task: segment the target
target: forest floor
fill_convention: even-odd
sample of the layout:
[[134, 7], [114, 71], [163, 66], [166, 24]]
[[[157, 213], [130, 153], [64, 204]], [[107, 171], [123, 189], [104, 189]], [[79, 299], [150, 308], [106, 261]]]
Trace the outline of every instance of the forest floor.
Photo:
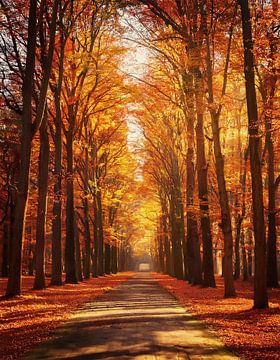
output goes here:
[[187, 311], [204, 321], [214, 329], [227, 347], [244, 359], [265, 360], [273, 360], [280, 359], [280, 289], [269, 290], [270, 309], [261, 310], [252, 310], [253, 300], [253, 285], [252, 281], [235, 281], [237, 297], [228, 299], [223, 299], [223, 290], [224, 292], [223, 280], [220, 276], [216, 278], [217, 288], [202, 288], [198, 286], [192, 286], [186, 282], [181, 280], [177, 280], [167, 275], [155, 273], [153, 275], [155, 280], [172, 294], [186, 307]]
[[79, 310], [72, 314], [71, 318], [55, 331], [52, 339], [37, 346], [26, 356], [25, 360], [55, 360], [59, 359], [86, 360], [98, 359], [133, 360], [176, 360], [235, 360], [239, 359], [229, 351], [213, 331], [209, 330], [203, 322], [191, 316], [179, 302], [154, 280], [149, 273], [137, 273], [132, 278], [98, 298], [83, 305]]
[[[19, 359], [36, 344], [49, 339], [53, 330], [64, 321], [70, 317], [73, 311], [88, 301], [97, 297], [117, 286], [131, 277], [133, 273], [120, 273], [116, 275], [105, 276], [81, 282], [78, 285], [66, 284], [62, 286], [50, 286], [43, 290], [32, 290], [34, 277], [23, 276], [23, 294], [15, 298], [6, 300], [0, 299], [0, 360], [6, 360]], [[0, 279], [0, 296], [4, 295], [7, 279]]]
[[[102, 277], [85, 281], [77, 285], [66, 284], [61, 287], [48, 287], [44, 290], [36, 291], [32, 289], [34, 277], [23, 277], [23, 292], [22, 296], [7, 300], [0, 299], [0, 360], [22, 359], [23, 355], [39, 343], [43, 343], [51, 337], [53, 333], [78, 312], [88, 306], [93, 314], [86, 314], [95, 317], [93, 310], [95, 306], [103, 307], [102, 320], [94, 319], [88, 325], [93, 329], [100, 326], [112, 327], [112, 334], [118, 336], [123, 324], [129, 323], [128, 330], [125, 337], [133, 342], [136, 338], [145, 342], [149, 340], [149, 336], [141, 339], [144, 321], [152, 321], [159, 324], [159, 328], [155, 328], [158, 334], [170, 328], [171, 334], [164, 335], [165, 342], [174, 337], [179, 329], [179, 339], [185, 330], [181, 325], [176, 330], [172, 319], [167, 320], [167, 315], [174, 316], [174, 305], [171, 300], [164, 297], [162, 292], [142, 283], [134, 284], [134, 278], [129, 280], [134, 273], [122, 273], [115, 275]], [[227, 347], [243, 359], [275, 360], [280, 358], [280, 289], [269, 290], [270, 308], [265, 310], [252, 310], [252, 299], [253, 293], [252, 282], [235, 281], [237, 297], [232, 299], [223, 299], [223, 278], [216, 277], [217, 288], [203, 288], [190, 285], [184, 281], [180, 281], [165, 275], [153, 273], [153, 283], [157, 282], [177, 298], [190, 314], [194, 315], [200, 321], [199, 326], [206, 322], [215, 332]], [[120, 286], [128, 288], [121, 301], [111, 297]], [[188, 319], [185, 323], [188, 336], [191, 340], [189, 324], [190, 320], [197, 326], [196, 320], [187, 313]], [[113, 307], [122, 312], [123, 308], [127, 308], [126, 312], [115, 318], [109, 314]], [[0, 279], [0, 296], [4, 294], [6, 279]], [[109, 305], [98, 299], [108, 296], [110, 300]], [[155, 346], [153, 351], [158, 351], [159, 347]], [[137, 311], [136, 316], [130, 313]], [[143, 319], [143, 311], [147, 313]], [[165, 313], [160, 313], [163, 307]], [[125, 300], [128, 305], [123, 306]], [[113, 323], [108, 326], [108, 321]]]

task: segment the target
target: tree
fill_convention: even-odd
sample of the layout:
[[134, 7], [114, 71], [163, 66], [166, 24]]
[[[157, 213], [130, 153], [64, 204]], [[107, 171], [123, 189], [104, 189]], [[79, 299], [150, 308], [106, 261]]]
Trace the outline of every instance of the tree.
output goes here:
[[251, 18], [249, 8], [248, 0], [239, 0], [239, 4], [241, 9], [243, 35], [244, 57], [244, 71], [246, 83], [246, 93], [248, 117], [249, 146], [252, 183], [253, 211], [253, 217], [255, 244], [255, 265], [254, 288], [254, 308], [264, 308], [268, 307], [268, 301], [266, 281], [266, 242], [264, 216], [262, 177], [260, 151], [260, 142], [258, 116], [257, 101], [255, 87], [255, 81], [252, 34]]

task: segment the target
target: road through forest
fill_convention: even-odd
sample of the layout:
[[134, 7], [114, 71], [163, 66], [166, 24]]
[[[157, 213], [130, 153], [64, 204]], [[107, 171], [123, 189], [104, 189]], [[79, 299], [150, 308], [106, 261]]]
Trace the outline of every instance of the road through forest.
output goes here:
[[72, 315], [71, 319], [56, 330], [51, 340], [42, 344], [33, 350], [25, 359], [31, 360], [56, 359], [119, 359], [199, 359], [228, 360], [238, 358], [226, 350], [222, 343], [204, 324], [193, 317], [178, 303], [176, 299], [164, 289], [147, 273], [137, 273], [133, 278], [95, 300], [86, 304]]

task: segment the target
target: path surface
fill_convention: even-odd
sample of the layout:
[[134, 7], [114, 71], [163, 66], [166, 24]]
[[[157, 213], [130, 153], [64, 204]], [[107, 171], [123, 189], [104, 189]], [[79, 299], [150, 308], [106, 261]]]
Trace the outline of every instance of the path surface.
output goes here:
[[93, 302], [87, 304], [73, 315], [70, 320], [55, 332], [53, 339], [41, 345], [25, 358], [29, 360], [60, 359], [115, 359], [119, 360], [126, 359], [172, 359], [176, 360], [185, 359], [199, 359], [228, 360], [237, 358], [225, 349], [219, 339], [199, 321], [190, 316], [166, 290], [161, 287], [147, 273], [140, 273], [120, 286], [105, 294]]

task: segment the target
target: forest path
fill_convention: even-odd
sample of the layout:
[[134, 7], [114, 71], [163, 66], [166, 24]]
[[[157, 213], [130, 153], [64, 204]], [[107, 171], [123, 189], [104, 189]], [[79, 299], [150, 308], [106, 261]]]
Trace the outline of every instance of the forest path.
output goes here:
[[227, 351], [219, 339], [201, 322], [190, 316], [180, 304], [147, 273], [137, 273], [133, 278], [95, 300], [86, 304], [72, 315], [71, 319], [58, 329], [51, 340], [42, 344], [29, 354], [26, 359], [31, 360], [56, 359], [142, 359], [208, 359], [223, 360], [238, 359]]

